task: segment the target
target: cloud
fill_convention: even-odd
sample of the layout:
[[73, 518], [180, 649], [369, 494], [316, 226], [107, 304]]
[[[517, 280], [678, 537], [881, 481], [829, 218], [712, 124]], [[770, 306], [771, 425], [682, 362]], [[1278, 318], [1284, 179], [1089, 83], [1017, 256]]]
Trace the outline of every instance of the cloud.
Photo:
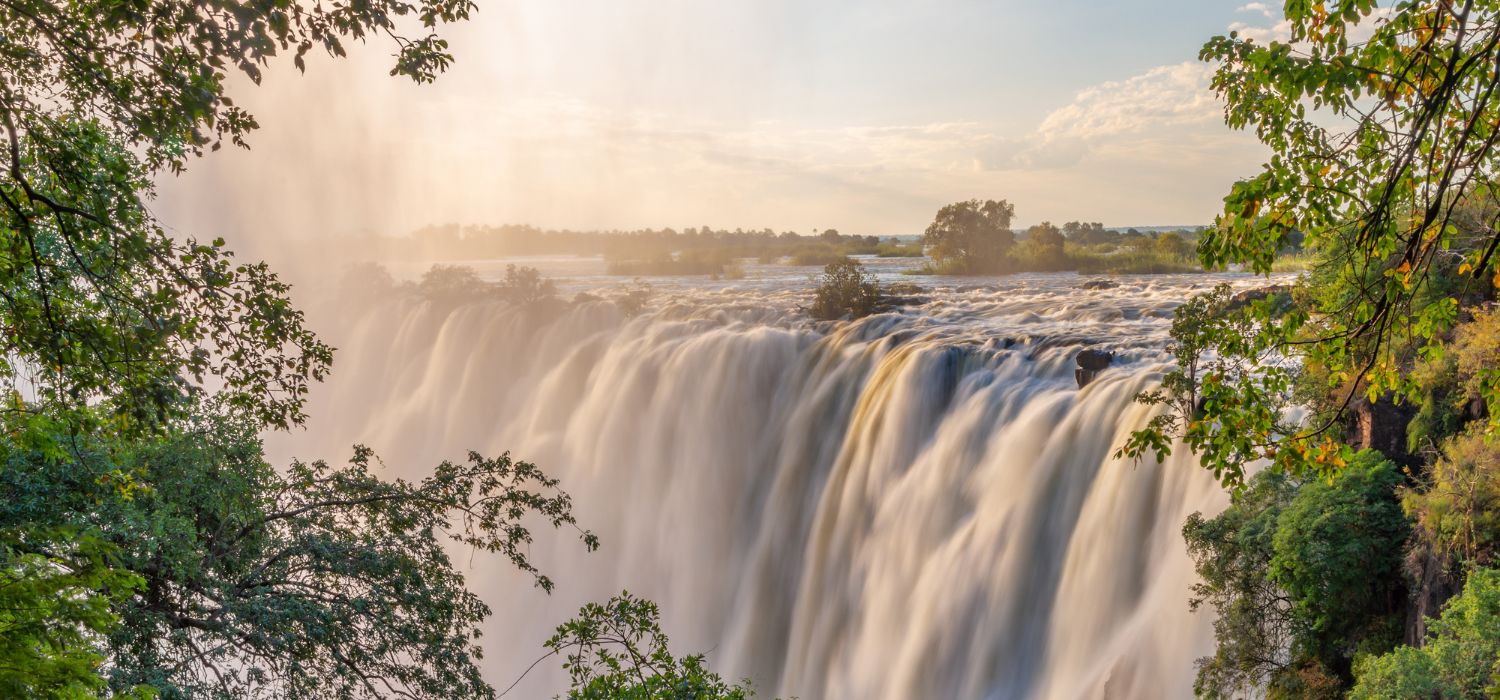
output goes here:
[[1237, 8], [1236, 12], [1245, 13], [1259, 13], [1269, 20], [1275, 20], [1272, 12], [1267, 5], [1261, 2], [1251, 2]]
[[1001, 170], [1071, 167], [1101, 155], [1127, 155], [1148, 160], [1184, 157], [1183, 149], [1209, 147], [1240, 139], [1222, 125], [1222, 109], [1211, 88], [1212, 66], [1196, 62], [1156, 67], [1125, 80], [1105, 82], [1076, 92], [1071, 102], [1047, 114], [1033, 132], [1021, 138], [997, 140], [979, 153], [979, 162], [986, 168]]
[[[1228, 130], [1209, 84], [1212, 67], [1194, 61], [1167, 65], [1079, 90], [1056, 108], [1017, 128], [1015, 116], [965, 110], [948, 120], [884, 121], [877, 111], [868, 121], [803, 119], [797, 110], [768, 111], [780, 120], [747, 118], [732, 110], [699, 109], [670, 100], [635, 99], [635, 83], [587, 90], [554, 81], [526, 80], [486, 64], [419, 91], [387, 80], [382, 70], [362, 70], [341, 61], [307, 77], [247, 91], [242, 101], [267, 124], [252, 152], [221, 153], [162, 185], [161, 214], [185, 230], [222, 232], [255, 239], [355, 231], [401, 233], [433, 222], [522, 222], [576, 228], [709, 225], [805, 230], [813, 226], [880, 234], [918, 231], [941, 204], [970, 197], [1004, 197], [1023, 205], [1023, 221], [1088, 218], [1122, 224], [1206, 221], [1228, 184], [1264, 159], [1252, 136]], [[288, 163], [295, 163], [300, 177], [284, 177]], [[1246, 28], [1270, 33], [1274, 26]]]

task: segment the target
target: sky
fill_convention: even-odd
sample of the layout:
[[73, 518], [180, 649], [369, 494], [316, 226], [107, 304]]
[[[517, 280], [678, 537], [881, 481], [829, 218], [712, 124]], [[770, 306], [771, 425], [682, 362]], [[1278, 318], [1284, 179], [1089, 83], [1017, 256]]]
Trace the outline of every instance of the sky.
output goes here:
[[1280, 20], [1262, 4], [1215, 0], [988, 0], [483, 0], [471, 21], [444, 29], [457, 63], [432, 86], [389, 77], [392, 47], [377, 41], [353, 49], [349, 60], [313, 60], [304, 76], [287, 64], [273, 66], [262, 85], [235, 83], [230, 95], [259, 118], [249, 151], [226, 149], [197, 162], [184, 176], [163, 176], [154, 210], [170, 227], [205, 237], [258, 238], [355, 233], [405, 234], [424, 225], [525, 223], [554, 228], [591, 229], [698, 226], [875, 234], [918, 234], [942, 204], [967, 198], [1006, 199], [1015, 205], [1018, 225], [1083, 219], [1112, 226], [1209, 224], [1232, 181], [1254, 174], [1267, 155], [1250, 134], [1228, 130], [1210, 85], [1211, 67], [1195, 59], [1204, 40], [1232, 29], [1271, 35]]

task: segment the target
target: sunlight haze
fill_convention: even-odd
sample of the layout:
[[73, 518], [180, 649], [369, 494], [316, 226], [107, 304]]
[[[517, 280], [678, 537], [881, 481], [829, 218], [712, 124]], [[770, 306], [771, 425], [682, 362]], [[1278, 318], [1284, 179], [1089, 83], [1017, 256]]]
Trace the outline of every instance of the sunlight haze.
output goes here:
[[[1047, 3], [1005, 2], [609, 2], [485, 3], [472, 20], [449, 29], [456, 65], [429, 87], [388, 79], [385, 45], [357, 46], [350, 61], [312, 60], [307, 76], [273, 70], [260, 88], [243, 90], [241, 100], [265, 126], [251, 137], [252, 151], [221, 150], [180, 177], [163, 177], [157, 211], [169, 225], [188, 230], [220, 230], [234, 240], [251, 228], [262, 234], [374, 233], [401, 236], [423, 225], [524, 223], [557, 228], [592, 229], [700, 226], [807, 231], [829, 227], [860, 234], [918, 234], [939, 206], [958, 197], [1006, 198], [1017, 205], [1017, 224], [1082, 219], [1116, 226], [1209, 224], [1229, 183], [1265, 159], [1253, 136], [1228, 130], [1196, 53], [1206, 35], [1247, 27], [1269, 31], [1275, 22], [1259, 5], [1218, 2]], [[231, 186], [247, 194], [230, 200], [208, 194]]]

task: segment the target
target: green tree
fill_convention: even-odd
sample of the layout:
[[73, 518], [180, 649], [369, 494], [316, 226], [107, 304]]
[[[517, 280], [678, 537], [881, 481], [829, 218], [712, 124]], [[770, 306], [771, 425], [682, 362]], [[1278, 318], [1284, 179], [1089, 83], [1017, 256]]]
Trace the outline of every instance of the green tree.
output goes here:
[[925, 230], [922, 240], [929, 253], [942, 269], [963, 273], [989, 273], [1001, 271], [1015, 239], [1010, 227], [1015, 207], [1004, 200], [982, 200], [974, 199], [948, 205], [939, 210], [934, 220]]
[[590, 603], [581, 609], [577, 617], [559, 626], [555, 635], [545, 643], [550, 654], [564, 657], [563, 667], [570, 675], [571, 687], [566, 697], [570, 700], [747, 700], [755, 695], [747, 680], [731, 685], [708, 669], [703, 654], [674, 658], [659, 625], [659, 611], [654, 603], [634, 597], [627, 590], [603, 604]]
[[454, 304], [482, 298], [491, 286], [482, 280], [474, 269], [467, 266], [440, 264], [435, 264], [425, 272], [417, 285], [417, 289], [421, 296], [431, 301], [443, 304]]
[[1052, 271], [1066, 269], [1068, 262], [1065, 246], [1066, 239], [1061, 231], [1049, 222], [1043, 222], [1028, 229], [1026, 239], [1021, 246], [1021, 258], [1029, 270]]
[[527, 306], [556, 301], [556, 286], [553, 281], [542, 276], [536, 268], [517, 265], [507, 265], [505, 276], [499, 287], [501, 296], [516, 304]]
[[1437, 698], [1443, 700], [1495, 697], [1500, 691], [1500, 570], [1479, 570], [1470, 576], [1462, 594], [1446, 605], [1439, 619], [1432, 623], [1429, 636], [1419, 648], [1403, 646], [1383, 655], [1365, 657], [1356, 667], [1357, 682], [1348, 696], [1353, 700], [1403, 700], [1409, 698]]
[[1162, 254], [1173, 258], [1188, 257], [1194, 252], [1194, 246], [1180, 234], [1175, 232], [1167, 232], [1157, 237], [1155, 244], [1157, 251]]
[[[182, 421], [209, 391], [255, 427], [285, 428], [302, 422], [305, 393], [327, 371], [333, 352], [305, 328], [284, 284], [262, 263], [236, 263], [222, 242], [167, 234], [146, 208], [156, 173], [181, 171], [193, 157], [228, 142], [241, 146], [257, 122], [224, 92], [235, 71], [259, 82], [261, 70], [277, 53], [290, 53], [299, 70], [313, 48], [341, 57], [345, 40], [387, 37], [397, 49], [393, 72], [426, 83], [450, 63], [436, 26], [468, 17], [469, 0], [375, 0], [355, 3], [71, 2], [20, 0], [0, 5], [0, 127], [4, 130], [0, 190], [0, 295], [6, 411], [0, 417], [0, 505], [11, 512], [0, 530], [0, 626], [0, 694], [18, 697], [88, 695], [104, 685], [99, 669], [110, 668], [120, 689], [139, 681], [171, 689], [171, 674], [215, 667], [287, 693], [373, 695], [372, 679], [392, 680], [429, 697], [477, 692], [465, 634], [478, 611], [437, 559], [430, 533], [456, 512], [482, 516], [491, 489], [505, 485], [500, 462], [468, 479], [473, 502], [434, 503], [429, 488], [372, 481], [362, 472], [296, 464], [293, 482], [277, 484], [263, 463], [197, 474], [188, 481], [113, 459], [183, 435]], [[342, 574], [355, 591], [361, 576], [392, 587], [368, 602], [331, 588], [309, 589], [301, 602], [286, 590]], [[348, 625], [329, 609], [378, 614], [382, 604], [435, 626], [367, 628], [375, 616]], [[473, 522], [472, 536], [505, 552], [510, 520], [527, 511], [527, 503], [511, 503], [502, 520]], [[421, 608], [391, 592], [403, 587], [457, 595]], [[191, 448], [182, 443], [154, 461], [186, 470]], [[330, 636], [375, 634], [369, 654]], [[139, 625], [142, 610], [159, 613], [156, 637]], [[249, 589], [238, 584], [281, 572], [290, 578]], [[280, 619], [258, 604], [284, 593]], [[383, 633], [427, 635], [389, 644]], [[222, 678], [198, 678], [223, 695]]]
[[[371, 451], [358, 447], [347, 465], [295, 462], [283, 473], [264, 462], [254, 422], [207, 410], [165, 438], [147, 443], [109, 444], [82, 441], [73, 460], [55, 461], [38, 454], [14, 455], [0, 474], [0, 488], [13, 497], [0, 504], [0, 527], [57, 527], [95, 534], [114, 556], [110, 570], [132, 582], [108, 601], [120, 619], [93, 631], [107, 635], [109, 682], [116, 691], [148, 686], [165, 698], [320, 697], [490, 697], [494, 693], [479, 674], [478, 628], [490, 610], [467, 589], [444, 548], [444, 539], [503, 556], [549, 591], [553, 583], [532, 565], [526, 552], [534, 537], [524, 521], [575, 527], [569, 498], [533, 464], [471, 454], [466, 463], [444, 463], [419, 482], [380, 480]], [[103, 616], [100, 597], [53, 602], [53, 606], [93, 604], [93, 614]], [[116, 474], [130, 475], [138, 485], [122, 494]], [[56, 585], [52, 576], [35, 578], [29, 585]], [[592, 534], [580, 533], [589, 548], [598, 545]]]
[[874, 313], [880, 301], [880, 292], [877, 280], [857, 261], [847, 257], [826, 265], [816, 288], [813, 302], [808, 311], [815, 319], [832, 320], [846, 317], [857, 318]]
[[140, 577], [117, 566], [115, 549], [93, 532], [61, 527], [50, 528], [27, 522], [23, 527], [7, 528], [0, 546], [0, 642], [0, 696], [11, 698], [95, 698], [101, 696], [107, 685], [98, 668], [107, 660], [99, 649], [101, 640], [120, 626], [114, 607], [135, 593], [143, 585]]
[[1183, 534], [1201, 580], [1194, 584], [1190, 606], [1197, 612], [1206, 602], [1218, 613], [1214, 623], [1216, 646], [1214, 655], [1199, 659], [1194, 691], [1201, 697], [1235, 697], [1269, 685], [1291, 666], [1290, 651], [1294, 631], [1293, 608], [1284, 591], [1268, 578], [1278, 517], [1297, 494], [1297, 484], [1283, 473], [1267, 470], [1251, 479], [1246, 489], [1235, 496], [1233, 504], [1217, 517], [1206, 518], [1199, 512], [1190, 516], [1183, 527]]
[[1193, 607], [1209, 603], [1217, 610], [1215, 655], [1200, 660], [1196, 691], [1204, 697], [1236, 697], [1260, 688], [1273, 697], [1331, 696], [1351, 680], [1351, 661], [1362, 653], [1387, 651], [1399, 641], [1406, 593], [1401, 565], [1404, 543], [1411, 530], [1394, 493], [1402, 477], [1394, 465], [1373, 451], [1363, 451], [1332, 481], [1316, 479], [1301, 484], [1282, 472], [1267, 470], [1256, 475], [1227, 511], [1211, 520], [1195, 513], [1184, 526], [1184, 534], [1202, 580], [1194, 586]]
[[1108, 243], [1115, 239], [1115, 235], [1105, 229], [1101, 222], [1087, 222], [1071, 221], [1064, 224], [1061, 231], [1067, 239], [1081, 245], [1094, 245]]
[[[1494, 217], [1465, 222], [1475, 203], [1494, 197], [1498, 169], [1495, 124], [1500, 122], [1500, 75], [1492, 69], [1500, 50], [1500, 3], [1419, 1], [1387, 8], [1377, 22], [1375, 0], [1343, 0], [1332, 5], [1289, 1], [1284, 9], [1292, 43], [1263, 43], [1233, 34], [1212, 39], [1201, 55], [1219, 66], [1213, 84], [1226, 102], [1226, 121], [1235, 128], [1251, 128], [1274, 153], [1261, 173], [1234, 185], [1215, 227], [1203, 233], [1197, 251], [1209, 268], [1239, 263], [1268, 273], [1277, 253], [1303, 236], [1305, 246], [1322, 254], [1314, 275], [1324, 292], [1305, 296], [1303, 308], [1293, 313], [1264, 316], [1251, 344], [1214, 334], [1223, 349], [1275, 350], [1297, 365], [1313, 369], [1335, 397], [1307, 424], [1286, 432], [1261, 419], [1291, 402], [1291, 392], [1264, 392], [1254, 378], [1206, 375], [1199, 380], [1227, 382], [1243, 401], [1210, 406], [1204, 422], [1215, 432], [1249, 436], [1254, 452], [1272, 455], [1283, 468], [1335, 469], [1348, 456], [1327, 446], [1353, 402], [1395, 394], [1415, 399], [1420, 392], [1410, 371], [1413, 355], [1430, 361], [1443, 353], [1442, 340], [1457, 320], [1460, 297], [1476, 288], [1492, 295], [1500, 230]], [[1500, 369], [1488, 368], [1477, 377], [1492, 429], [1500, 423]], [[1207, 464], [1238, 456], [1211, 448], [1201, 454]], [[1271, 410], [1247, 409], [1250, 403], [1269, 405]]]
[[1485, 382], [1489, 371], [1500, 365], [1500, 307], [1470, 308], [1469, 319], [1458, 325], [1440, 355], [1417, 362], [1411, 378], [1417, 389], [1417, 414], [1408, 428], [1408, 448], [1415, 452], [1437, 449], [1446, 438], [1458, 434], [1467, 420], [1477, 418], [1484, 408]]
[[1278, 519], [1269, 576], [1293, 600], [1293, 613], [1298, 622], [1294, 653], [1321, 659], [1341, 675], [1349, 673], [1349, 662], [1358, 652], [1387, 650], [1399, 640], [1406, 592], [1402, 571], [1404, 545], [1412, 529], [1394, 493], [1404, 480], [1397, 466], [1373, 450], [1360, 451], [1334, 480], [1310, 479]]
[[[98, 400], [135, 426], [158, 422], [187, 403], [182, 399], [205, 374], [217, 377], [227, 398], [278, 428], [297, 422], [308, 383], [322, 377], [332, 353], [301, 326], [302, 316], [286, 300], [286, 287], [262, 264], [235, 264], [220, 239], [207, 243], [167, 236], [143, 204], [152, 195], [149, 173], [159, 170], [181, 171], [189, 158], [227, 142], [242, 145], [257, 121], [224, 93], [232, 70], [259, 82], [262, 67], [279, 52], [291, 52], [299, 69], [313, 47], [341, 57], [345, 40], [388, 35], [398, 49], [393, 73], [428, 82], [449, 64], [446, 43], [432, 31], [438, 24], [466, 18], [473, 5], [467, 0], [384, 0], [338, 5], [197, 3], [168, 0], [135, 3], [26, 1], [0, 4], [0, 25], [7, 28], [0, 56], [0, 120], [5, 132], [7, 166], [0, 175], [0, 251], [0, 312], [6, 325], [6, 375], [34, 377], [37, 394], [27, 407], [55, 419], [90, 420], [94, 412], [71, 412], [85, 400]], [[405, 36], [401, 26], [418, 27], [421, 35]]]
[[1480, 430], [1472, 429], [1445, 441], [1441, 455], [1424, 478], [1425, 483], [1419, 488], [1405, 490], [1403, 505], [1416, 521], [1418, 535], [1427, 546], [1458, 575], [1475, 568], [1500, 566], [1500, 442], [1489, 438]]

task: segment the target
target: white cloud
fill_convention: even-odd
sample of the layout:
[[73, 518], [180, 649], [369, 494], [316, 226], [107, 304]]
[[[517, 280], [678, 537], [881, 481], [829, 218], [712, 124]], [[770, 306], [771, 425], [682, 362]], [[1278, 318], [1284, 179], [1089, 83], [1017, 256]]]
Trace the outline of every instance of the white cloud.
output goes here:
[[1129, 157], [1153, 162], [1194, 157], [1187, 149], [1212, 149], [1246, 140], [1244, 135], [1231, 132], [1222, 124], [1222, 108], [1210, 86], [1213, 67], [1204, 63], [1188, 62], [1158, 67], [1124, 80], [1107, 82], [1077, 92], [1071, 102], [1047, 114], [1033, 132], [1020, 138], [993, 140], [980, 155], [980, 161], [986, 168], [1006, 170], [1070, 167], [1102, 156]]
[[1242, 13], [1259, 13], [1269, 20], [1275, 20], [1272, 12], [1267, 5], [1261, 2], [1251, 2], [1239, 7], [1236, 11]]

